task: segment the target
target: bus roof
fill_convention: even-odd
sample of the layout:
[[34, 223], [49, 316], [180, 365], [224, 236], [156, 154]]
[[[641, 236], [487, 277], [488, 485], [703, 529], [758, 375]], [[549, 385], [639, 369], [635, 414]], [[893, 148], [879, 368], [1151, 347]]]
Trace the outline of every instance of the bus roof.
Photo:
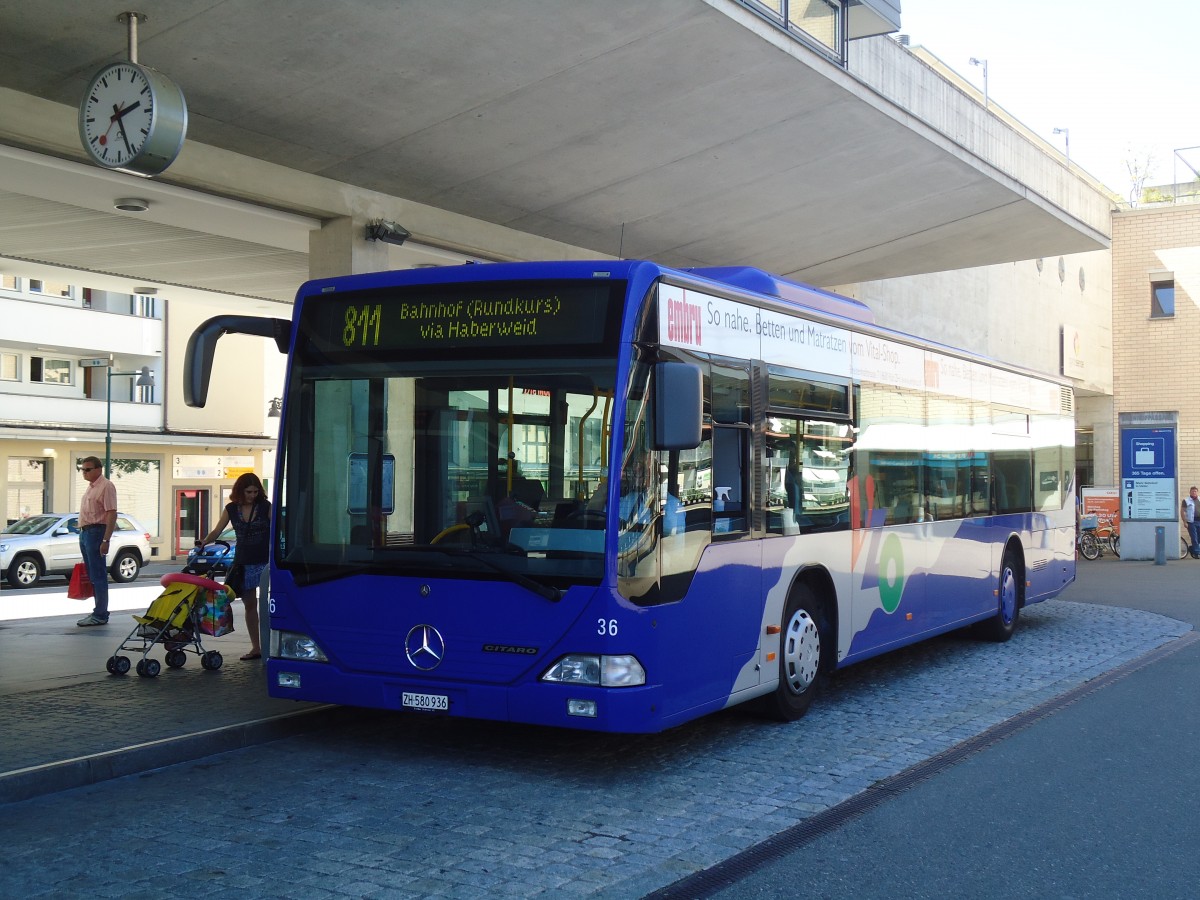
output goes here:
[[845, 318], [869, 324], [876, 323], [871, 309], [860, 301], [839, 295], [805, 284], [791, 281], [757, 268], [743, 266], [730, 267], [693, 268], [686, 270], [694, 274], [757, 293], [776, 297]]

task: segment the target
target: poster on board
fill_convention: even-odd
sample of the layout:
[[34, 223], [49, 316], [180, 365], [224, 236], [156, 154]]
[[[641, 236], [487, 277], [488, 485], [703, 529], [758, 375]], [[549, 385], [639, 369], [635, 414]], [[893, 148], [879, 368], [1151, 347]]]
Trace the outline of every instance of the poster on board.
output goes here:
[[1119, 533], [1120, 521], [1120, 491], [1115, 488], [1081, 488], [1081, 514], [1085, 516], [1090, 515], [1097, 515], [1098, 531], [1104, 532], [1110, 530]]

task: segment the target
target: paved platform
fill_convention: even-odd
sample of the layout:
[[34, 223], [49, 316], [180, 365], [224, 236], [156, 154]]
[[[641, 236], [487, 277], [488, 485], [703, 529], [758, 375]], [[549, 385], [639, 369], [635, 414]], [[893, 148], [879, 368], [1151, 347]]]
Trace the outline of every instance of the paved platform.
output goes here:
[[[267, 696], [262, 662], [238, 660], [251, 646], [243, 627], [224, 637], [204, 639], [204, 648], [221, 652], [225, 662], [219, 671], [205, 671], [191, 653], [183, 669], [164, 669], [156, 678], [108, 675], [104, 664], [135, 625], [132, 614], [143, 612], [162, 589], [150, 580], [113, 588], [109, 625], [80, 629], [75, 621], [90, 610], [90, 603], [66, 600], [64, 585], [61, 590], [30, 592], [4, 590], [0, 597], [0, 738], [0, 804], [206, 756], [320, 727], [324, 717], [335, 713], [331, 707], [272, 699]], [[30, 618], [5, 618], [27, 612], [59, 612], [66, 609], [71, 613]], [[244, 622], [241, 602], [234, 603], [237, 624]], [[162, 647], [155, 647], [150, 654], [162, 661]], [[125, 651], [135, 662], [138, 655]]]

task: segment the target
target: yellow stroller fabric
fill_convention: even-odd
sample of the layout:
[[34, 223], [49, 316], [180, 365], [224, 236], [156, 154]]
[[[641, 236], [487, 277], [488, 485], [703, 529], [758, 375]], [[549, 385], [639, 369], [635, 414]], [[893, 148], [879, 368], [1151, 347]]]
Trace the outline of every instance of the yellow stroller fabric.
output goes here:
[[204, 588], [197, 584], [184, 582], [174, 582], [166, 585], [165, 589], [151, 604], [144, 615], [132, 617], [139, 623], [157, 628], [169, 627], [182, 628], [188, 621], [194, 604], [199, 600]]

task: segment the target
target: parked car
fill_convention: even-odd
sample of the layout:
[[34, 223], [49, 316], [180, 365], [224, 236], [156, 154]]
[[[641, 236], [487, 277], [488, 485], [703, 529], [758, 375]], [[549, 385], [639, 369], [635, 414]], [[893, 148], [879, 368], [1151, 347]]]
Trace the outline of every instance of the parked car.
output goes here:
[[183, 571], [186, 573], [214, 577], [226, 574], [233, 562], [237, 539], [235, 530], [230, 526], [220, 534], [217, 539], [201, 548], [195, 548], [189, 552], [187, 563]]
[[[79, 540], [78, 514], [45, 513], [17, 520], [0, 531], [0, 571], [11, 588], [27, 588], [35, 586], [45, 575], [69, 576], [77, 563], [82, 562]], [[112, 581], [122, 583], [133, 581], [151, 556], [149, 533], [132, 517], [119, 513], [106, 558]]]

